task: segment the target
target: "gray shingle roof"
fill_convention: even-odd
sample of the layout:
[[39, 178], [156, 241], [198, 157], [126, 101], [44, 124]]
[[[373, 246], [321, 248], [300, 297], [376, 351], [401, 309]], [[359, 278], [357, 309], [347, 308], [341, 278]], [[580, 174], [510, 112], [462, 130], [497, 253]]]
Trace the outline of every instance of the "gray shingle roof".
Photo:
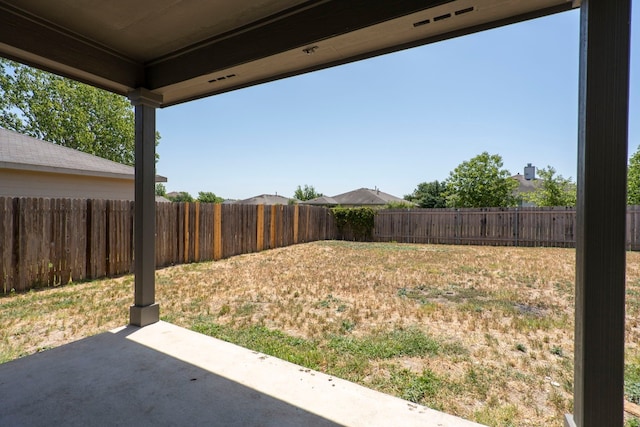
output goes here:
[[334, 205], [338, 205], [337, 201], [331, 197], [326, 196], [322, 196], [310, 200], [301, 202], [301, 204], [317, 205], [324, 206]]
[[234, 203], [239, 204], [249, 204], [258, 205], [262, 204], [267, 205], [287, 205], [290, 199], [279, 195], [262, 194], [254, 197], [234, 202]]
[[537, 179], [529, 180], [525, 179], [524, 175], [519, 174], [510, 177], [516, 180], [520, 186], [516, 189], [516, 193], [519, 194], [527, 193], [535, 191], [536, 187]]
[[[134, 167], [107, 160], [90, 154], [41, 140], [12, 131], [0, 128], [0, 168], [46, 172], [63, 173], [77, 175], [110, 177], [114, 178], [133, 179], [135, 171]], [[166, 182], [166, 177], [156, 176], [156, 182]]]
[[361, 188], [359, 189], [333, 196], [333, 198], [339, 205], [384, 205], [390, 202], [402, 202], [407, 203], [405, 200], [387, 193], [382, 192], [378, 189], [373, 189]]

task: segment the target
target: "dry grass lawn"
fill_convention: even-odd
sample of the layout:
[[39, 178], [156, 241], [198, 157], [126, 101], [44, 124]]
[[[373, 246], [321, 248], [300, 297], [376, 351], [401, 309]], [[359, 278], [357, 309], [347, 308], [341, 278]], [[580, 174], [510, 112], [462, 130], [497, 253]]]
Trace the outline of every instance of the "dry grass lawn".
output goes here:
[[[572, 411], [573, 363], [573, 292], [575, 251], [571, 249], [353, 243], [329, 241], [294, 246], [212, 262], [171, 267], [157, 272], [157, 296], [163, 320], [226, 338], [263, 351], [273, 348], [277, 355], [428, 406], [494, 426], [562, 426], [562, 414]], [[6, 361], [116, 327], [126, 322], [132, 297], [133, 277], [127, 276], [0, 298], [0, 319], [2, 323], [0, 361]], [[627, 253], [627, 360], [640, 361], [638, 316], [640, 309], [640, 253]]]

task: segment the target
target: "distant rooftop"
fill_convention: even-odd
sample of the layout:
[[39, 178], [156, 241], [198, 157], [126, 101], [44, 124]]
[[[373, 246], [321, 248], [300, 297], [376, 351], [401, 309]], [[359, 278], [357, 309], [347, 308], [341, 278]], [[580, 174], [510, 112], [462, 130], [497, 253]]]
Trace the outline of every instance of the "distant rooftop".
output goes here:
[[278, 195], [261, 194], [257, 196], [242, 200], [240, 200], [233, 203], [238, 204], [243, 204], [262, 205], [260, 204], [269, 205], [288, 205], [291, 199]]
[[511, 176], [511, 178], [517, 180], [519, 185], [516, 191], [519, 194], [533, 192], [536, 188], [537, 179], [526, 179], [525, 176], [518, 173], [518, 174]]
[[338, 205], [338, 203], [334, 198], [326, 196], [322, 196], [316, 198], [301, 202], [301, 203], [305, 204], [314, 205], [326, 206], [331, 205]]
[[314, 205], [334, 205], [357, 206], [380, 206], [392, 202], [397, 202], [410, 203], [403, 199], [381, 191], [378, 189], [359, 188], [359, 189], [344, 193], [331, 197], [324, 196], [304, 202], [304, 203]]

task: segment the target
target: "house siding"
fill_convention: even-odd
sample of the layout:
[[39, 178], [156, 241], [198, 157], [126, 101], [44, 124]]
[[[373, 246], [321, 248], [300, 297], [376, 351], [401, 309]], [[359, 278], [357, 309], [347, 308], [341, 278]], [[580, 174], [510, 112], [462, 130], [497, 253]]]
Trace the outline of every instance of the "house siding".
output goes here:
[[59, 198], [88, 198], [97, 199], [134, 200], [134, 180], [63, 174], [14, 170], [8, 169], [0, 169], [0, 197], [36, 197]]

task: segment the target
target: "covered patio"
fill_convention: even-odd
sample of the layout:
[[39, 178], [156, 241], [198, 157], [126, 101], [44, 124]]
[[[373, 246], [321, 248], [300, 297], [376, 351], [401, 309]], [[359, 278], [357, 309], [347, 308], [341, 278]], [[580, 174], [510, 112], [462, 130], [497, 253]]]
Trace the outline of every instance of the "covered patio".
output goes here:
[[183, 426], [377, 426], [470, 427], [479, 425], [333, 377], [160, 321], [143, 328], [129, 326], [94, 336], [38, 354], [0, 365], [0, 390], [3, 395], [3, 409], [0, 413], [0, 426], [88, 426], [92, 425]]
[[[377, 407], [380, 425], [409, 425], [415, 420], [423, 425], [465, 425], [462, 421], [423, 409], [406, 410], [405, 404], [335, 380], [336, 388], [346, 393], [319, 404], [329, 393], [294, 367], [256, 362], [238, 371], [238, 361], [253, 357], [246, 352], [160, 322], [154, 282], [155, 258], [155, 109], [267, 82], [567, 10], [581, 7], [581, 27], [579, 88], [578, 195], [574, 413], [565, 419], [566, 426], [622, 426], [623, 414], [626, 170], [629, 78], [630, 0], [475, 0], [407, 0], [388, 2], [320, 0], [277, 0], [214, 2], [203, 0], [184, 1], [0, 0], [0, 55], [129, 97], [135, 107], [136, 127], [135, 289], [129, 327], [0, 366], [0, 388], [4, 395], [20, 396], [16, 388], [34, 390], [28, 406], [19, 398], [10, 399], [3, 408], [4, 425], [36, 425], [44, 420], [30, 419], [34, 407], [50, 408], [41, 415], [58, 414], [61, 424], [104, 424], [90, 415], [95, 412], [124, 417], [114, 424], [190, 424], [265, 425], [265, 419], [273, 419], [272, 425], [373, 425], [365, 415]], [[94, 362], [75, 375], [63, 375], [70, 360]], [[357, 419], [343, 413], [339, 402], [343, 399], [359, 410]], [[189, 398], [183, 380], [199, 387], [198, 398]], [[241, 376], [259, 369], [281, 373], [275, 382], [269, 374]], [[293, 386], [300, 381], [312, 396], [306, 404], [303, 391]], [[245, 419], [254, 407], [261, 417]], [[116, 397], [106, 411], [101, 402]], [[104, 391], [108, 383], [113, 387], [108, 394], [91, 394]], [[193, 403], [184, 413], [177, 409]], [[80, 402], [69, 408], [67, 401]]]

